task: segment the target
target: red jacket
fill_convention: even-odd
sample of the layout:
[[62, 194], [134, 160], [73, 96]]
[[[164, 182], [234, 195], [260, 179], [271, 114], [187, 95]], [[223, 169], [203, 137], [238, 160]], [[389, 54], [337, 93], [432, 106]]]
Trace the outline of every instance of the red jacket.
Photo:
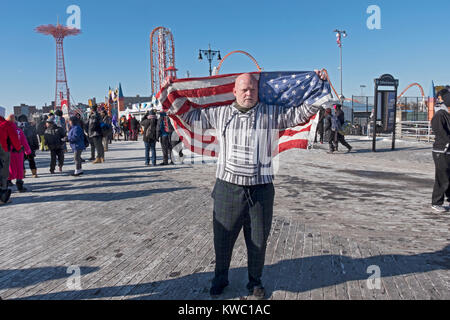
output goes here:
[[12, 124], [4, 119], [4, 118], [0, 116], [0, 145], [3, 149], [4, 151], [8, 152], [10, 151], [8, 147], [8, 140], [17, 151], [20, 151], [22, 147], [17, 132]]

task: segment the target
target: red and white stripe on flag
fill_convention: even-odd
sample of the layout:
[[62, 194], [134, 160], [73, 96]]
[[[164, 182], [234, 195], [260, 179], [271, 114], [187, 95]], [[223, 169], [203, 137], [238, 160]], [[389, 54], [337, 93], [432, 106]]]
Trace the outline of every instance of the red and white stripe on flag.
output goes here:
[[[235, 97], [233, 93], [234, 85], [236, 78], [243, 73], [199, 78], [176, 79], [162, 89], [156, 96], [162, 106], [162, 109], [166, 112], [170, 110], [170, 118], [175, 129], [186, 149], [201, 155], [213, 157], [218, 157], [219, 148], [215, 130], [205, 130], [198, 132], [198, 129], [194, 130], [179, 117], [177, 116], [185, 113], [193, 109], [213, 107], [230, 105], [235, 101]], [[314, 115], [307, 123], [285, 130], [280, 131], [279, 144], [277, 150], [274, 150], [274, 155], [294, 148], [303, 149], [307, 149], [313, 140], [318, 122], [318, 116]], [[251, 74], [258, 80], [260, 73], [256, 72]]]

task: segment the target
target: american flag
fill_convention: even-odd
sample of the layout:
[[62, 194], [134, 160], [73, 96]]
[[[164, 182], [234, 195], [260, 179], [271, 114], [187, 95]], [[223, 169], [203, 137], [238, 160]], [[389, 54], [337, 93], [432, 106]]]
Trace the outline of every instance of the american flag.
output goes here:
[[[233, 92], [235, 80], [241, 73], [200, 78], [177, 79], [166, 85], [156, 96], [156, 100], [161, 106], [163, 110], [169, 113], [174, 127], [185, 147], [195, 153], [214, 157], [218, 157], [218, 144], [215, 130], [205, 130], [201, 133], [195, 132], [178, 116], [194, 109], [231, 105], [235, 100]], [[304, 103], [310, 104], [321, 103], [331, 99], [331, 90], [329, 82], [321, 80], [315, 72], [256, 72], [251, 74], [259, 81], [259, 102], [271, 105], [280, 105], [287, 108], [298, 106]], [[294, 148], [305, 149], [313, 142], [318, 121], [318, 115], [314, 115], [308, 122], [289, 129], [280, 131], [278, 148], [275, 154]]]

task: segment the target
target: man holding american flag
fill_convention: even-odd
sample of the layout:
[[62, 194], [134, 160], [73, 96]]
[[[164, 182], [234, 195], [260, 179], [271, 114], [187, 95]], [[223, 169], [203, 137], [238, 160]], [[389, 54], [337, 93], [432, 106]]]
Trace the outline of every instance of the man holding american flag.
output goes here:
[[[203, 139], [205, 130], [215, 130], [216, 142], [219, 156], [216, 175], [217, 179], [212, 194], [214, 201], [213, 224], [216, 261], [215, 274], [210, 292], [212, 297], [219, 297], [228, 285], [228, 275], [234, 244], [243, 227], [248, 253], [248, 270], [249, 280], [247, 287], [249, 294], [260, 300], [266, 296], [261, 280], [264, 265], [267, 242], [271, 230], [275, 192], [273, 184], [274, 174], [273, 159], [281, 150], [280, 136], [298, 136], [311, 131], [311, 125], [297, 131], [288, 129], [296, 127], [300, 124], [308, 124], [318, 111], [321, 106], [331, 98], [329, 84], [326, 80], [326, 74], [318, 71], [313, 72], [240, 74], [234, 77], [234, 84], [226, 83], [228, 77], [218, 77], [195, 79], [190, 82], [195, 88], [188, 88], [189, 83], [184, 80], [169, 84], [157, 96], [173, 121], [185, 145], [195, 152], [195, 139]], [[297, 138], [287, 142], [285, 149], [294, 148], [306, 148], [304, 140]], [[224, 105], [223, 101], [229, 101], [231, 92], [235, 101]], [[219, 84], [214, 86], [211, 79]]]

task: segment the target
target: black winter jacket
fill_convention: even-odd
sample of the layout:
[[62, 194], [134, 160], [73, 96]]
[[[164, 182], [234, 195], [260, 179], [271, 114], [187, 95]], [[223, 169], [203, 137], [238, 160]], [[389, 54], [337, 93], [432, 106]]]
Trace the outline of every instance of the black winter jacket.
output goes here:
[[432, 129], [435, 136], [435, 142], [433, 146], [433, 152], [441, 153], [446, 149], [446, 145], [450, 143], [450, 115], [447, 108], [444, 104], [439, 104], [435, 107], [439, 109], [435, 114], [431, 122]]
[[[146, 119], [142, 120], [141, 125], [143, 128], [144, 138], [143, 136], [143, 141], [148, 143], [151, 142], [156, 142], [157, 140], [157, 120], [155, 116], [154, 118], [150, 119], [144, 118]], [[153, 129], [152, 136], [156, 137], [154, 139], [150, 139], [147, 137], [146, 136], [147, 128], [151, 125], [153, 125], [153, 128], [151, 129], [152, 131]]]
[[23, 131], [31, 150], [33, 152], [39, 149], [39, 141], [38, 141], [36, 128], [29, 123], [27, 122], [22, 126], [20, 127]]
[[97, 112], [93, 112], [89, 117], [88, 130], [88, 134], [89, 138], [98, 137], [96, 136], [102, 137], [102, 135], [101, 122], [102, 122], [100, 114]]
[[44, 136], [46, 145], [48, 146], [50, 150], [54, 150], [61, 149], [64, 143], [62, 140], [65, 136], [65, 132], [64, 132], [63, 128], [59, 127], [54, 124], [51, 124], [46, 130]]

